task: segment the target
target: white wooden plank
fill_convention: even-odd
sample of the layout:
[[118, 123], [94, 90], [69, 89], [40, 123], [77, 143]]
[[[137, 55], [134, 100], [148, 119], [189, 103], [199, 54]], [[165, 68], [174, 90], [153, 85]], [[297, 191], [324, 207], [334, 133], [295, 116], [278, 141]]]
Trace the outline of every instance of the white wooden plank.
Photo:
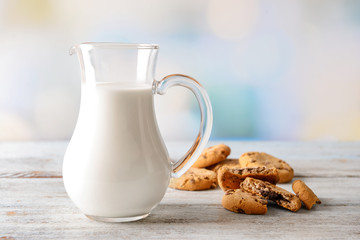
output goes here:
[[[228, 141], [224, 143], [231, 147], [231, 153], [229, 158], [239, 158], [244, 152], [255, 151], [265, 152], [287, 161], [295, 170], [295, 176], [300, 177], [332, 177], [336, 176], [341, 177], [348, 177], [360, 176], [360, 142], [246, 142]], [[186, 143], [169, 143], [169, 149], [173, 156], [180, 156], [185, 149]], [[222, 142], [209, 142], [211, 146]]]
[[42, 172], [42, 175], [49, 175], [53, 174], [57, 176], [61, 176], [62, 162], [65, 151], [66, 150], [67, 142], [0, 142], [0, 177], [23, 176], [34, 176], [41, 173], [36, 172]]
[[[264, 151], [279, 157], [288, 162], [295, 170], [295, 176], [300, 177], [349, 177], [360, 176], [360, 142], [350, 142], [346, 143], [340, 142], [331, 142], [327, 143], [315, 142], [233, 142], [229, 141], [225, 143], [231, 147], [232, 151], [230, 157], [237, 158], [244, 152], [249, 151]], [[67, 144], [66, 142], [27, 142], [29, 143], [17, 142], [9, 143], [0, 143], [0, 178], [5, 177], [60, 177], [61, 173], [63, 156], [65, 152]], [[183, 154], [189, 143], [182, 142], [174, 143], [168, 143], [169, 151], [174, 159]], [[209, 142], [209, 147], [219, 142]]]
[[[282, 157], [285, 156], [290, 156], [317, 157], [332, 158], [353, 157], [360, 158], [360, 142], [319, 142], [315, 141], [301, 142], [287, 142], [277, 141], [269, 142], [247, 141], [212, 141], [207, 144], [209, 146], [220, 143], [224, 143], [230, 146], [232, 150], [231, 156], [236, 157], [247, 151], [262, 151]], [[68, 141], [39, 141], [37, 142], [0, 142], [0, 159], [32, 159], [47, 158], [51, 159], [62, 160]], [[183, 155], [192, 143], [190, 142], [168, 142], [166, 144], [171, 154], [175, 156]]]
[[[332, 179], [318, 178], [307, 178], [306, 183], [311, 186], [323, 202], [310, 211], [302, 209], [296, 214], [271, 204], [267, 214], [263, 216], [251, 216], [232, 213], [222, 208], [221, 203], [222, 193], [221, 189], [198, 192], [191, 192], [169, 189], [164, 199], [148, 218], [138, 222], [118, 224], [109, 224], [92, 221], [83, 216], [66, 195], [61, 179], [44, 179], [0, 179], [1, 202], [0, 209], [0, 219], [1, 225], [0, 236], [10, 236], [16, 239], [84, 239], [112, 238], [143, 239], [236, 239], [240, 237], [265, 239], [274, 238], [296, 238], [301, 239], [309, 237], [319, 239], [359, 237], [360, 205], [360, 192], [354, 190], [359, 189], [360, 181], [356, 178], [336, 178]], [[280, 185], [290, 190], [290, 183]]]

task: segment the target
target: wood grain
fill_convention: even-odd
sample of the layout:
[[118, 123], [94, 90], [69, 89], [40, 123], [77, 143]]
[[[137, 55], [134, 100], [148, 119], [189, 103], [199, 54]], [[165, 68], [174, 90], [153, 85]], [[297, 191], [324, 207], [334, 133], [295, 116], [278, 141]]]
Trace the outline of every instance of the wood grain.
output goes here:
[[[232, 149], [231, 157], [236, 157], [247, 151], [264, 151], [282, 158], [290, 163], [295, 169], [296, 179], [301, 179], [315, 192], [322, 201], [322, 205], [316, 205], [310, 212], [303, 207], [298, 213], [292, 213], [273, 204], [269, 205], [267, 214], [263, 216], [253, 216], [229, 212], [221, 206], [222, 191], [218, 189], [206, 191], [191, 192], [168, 189], [164, 199], [148, 218], [132, 223], [112, 224], [97, 222], [87, 219], [73, 204], [66, 194], [61, 177], [62, 158], [66, 147], [66, 142], [53, 142], [23, 143], [0, 143], [0, 239], [240, 239], [268, 239], [272, 238], [293, 239], [360, 239], [360, 142], [338, 143], [307, 142], [303, 143], [255, 142], [226, 142]], [[170, 153], [175, 156], [188, 146], [184, 143], [169, 143]], [[280, 184], [286, 189], [291, 191], [291, 184]]]

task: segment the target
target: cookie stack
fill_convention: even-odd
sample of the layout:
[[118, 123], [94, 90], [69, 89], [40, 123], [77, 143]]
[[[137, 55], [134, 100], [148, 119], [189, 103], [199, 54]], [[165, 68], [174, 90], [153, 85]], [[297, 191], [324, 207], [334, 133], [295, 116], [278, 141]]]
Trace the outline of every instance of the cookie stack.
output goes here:
[[307, 209], [311, 209], [314, 204], [321, 203], [317, 196], [313, 192], [304, 182], [298, 180], [293, 183], [293, 190], [296, 195], [276, 185], [278, 183], [286, 183], [291, 181], [294, 176], [294, 171], [292, 167], [284, 161], [266, 153], [256, 152], [248, 152], [241, 155], [239, 159], [227, 159], [231, 151], [229, 147], [223, 144], [219, 144], [205, 149], [201, 155], [191, 168], [183, 175], [179, 179], [171, 178], [169, 187], [182, 190], [187, 190], [192, 191], [216, 188], [218, 184], [225, 193], [222, 200], [222, 204], [224, 208], [237, 213], [254, 214], [265, 214], [267, 211], [267, 204], [269, 199], [282, 207], [294, 212], [298, 211], [301, 207], [301, 201]]

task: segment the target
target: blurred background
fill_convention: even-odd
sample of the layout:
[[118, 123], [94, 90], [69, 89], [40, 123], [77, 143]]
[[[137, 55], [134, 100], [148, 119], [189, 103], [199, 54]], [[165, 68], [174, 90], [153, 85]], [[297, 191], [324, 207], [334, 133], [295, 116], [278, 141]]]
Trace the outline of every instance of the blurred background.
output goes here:
[[[93, 41], [139, 43], [156, 43], [160, 45], [156, 75], [158, 80], [167, 74], [176, 73], [188, 74], [200, 81], [207, 90], [213, 105], [214, 119], [212, 139], [281, 140], [360, 140], [360, 0], [317, 1], [303, 0], [280, 1], [208, 0], [148, 0], [126, 1], [104, 0], [100, 1], [86, 0], [1, 0], [0, 5], [0, 140], [65, 140], [70, 138], [76, 123], [80, 100], [80, 68], [76, 57], [69, 57], [68, 51], [71, 46], [79, 43]], [[155, 101], [158, 121], [165, 140], [192, 140], [199, 128], [199, 109], [192, 95], [184, 89], [170, 89], [165, 96], [156, 96]]]

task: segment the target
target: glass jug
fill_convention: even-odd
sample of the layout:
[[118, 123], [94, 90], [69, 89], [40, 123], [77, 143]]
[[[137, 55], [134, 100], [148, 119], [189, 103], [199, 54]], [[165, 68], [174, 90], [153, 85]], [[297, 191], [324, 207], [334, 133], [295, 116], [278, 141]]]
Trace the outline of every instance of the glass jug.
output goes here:
[[[212, 125], [212, 110], [208, 95], [202, 86], [194, 79], [185, 75], [176, 74], [167, 76], [159, 81], [154, 80], [154, 75], [158, 49], [158, 45], [148, 44], [84, 43], [75, 46], [70, 50], [70, 54], [76, 53], [80, 63], [82, 77], [81, 86], [81, 103], [77, 123], [72, 137], [65, 154], [63, 164], [63, 179], [66, 191], [77, 207], [89, 218], [107, 222], [122, 222], [138, 220], [148, 216], [151, 211], [162, 199], [166, 191], [170, 177], [178, 177], [188, 170], [202, 152], [210, 136]], [[154, 109], [153, 96], [157, 94], [163, 95], [171, 86], [183, 86], [192, 91], [199, 103], [201, 114], [200, 130], [192, 146], [182, 158], [176, 161], [170, 159], [157, 125]]]

